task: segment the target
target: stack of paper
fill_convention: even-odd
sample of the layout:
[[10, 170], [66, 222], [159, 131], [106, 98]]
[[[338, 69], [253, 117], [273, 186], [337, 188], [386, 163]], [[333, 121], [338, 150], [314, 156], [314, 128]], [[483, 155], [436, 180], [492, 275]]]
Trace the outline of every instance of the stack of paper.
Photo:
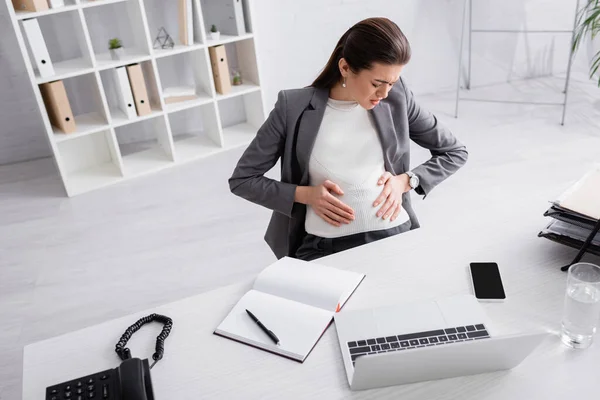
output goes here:
[[[556, 242], [580, 249], [591, 234], [600, 217], [600, 164], [589, 172], [581, 179], [558, 198], [543, 215], [554, 218], [549, 225], [540, 232], [538, 236], [547, 238]], [[590, 244], [587, 251], [600, 255], [600, 234], [596, 234]]]
[[169, 87], [164, 90], [164, 94], [165, 103], [168, 104], [185, 101], [192, 100], [197, 98], [196, 92], [196, 88], [192, 86], [179, 86], [175, 87]]

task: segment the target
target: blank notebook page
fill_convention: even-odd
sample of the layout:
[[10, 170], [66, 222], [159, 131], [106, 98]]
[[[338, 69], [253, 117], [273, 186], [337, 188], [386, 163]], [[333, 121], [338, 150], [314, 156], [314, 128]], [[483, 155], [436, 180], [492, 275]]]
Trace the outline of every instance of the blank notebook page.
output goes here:
[[[251, 290], [243, 296], [223, 322], [218, 327], [216, 332], [248, 343], [267, 350], [283, 354], [296, 359], [302, 360], [307, 356], [331, 321], [333, 312], [324, 310], [254, 290]], [[278, 347], [259, 327], [246, 312], [246, 308], [250, 311], [270, 330], [281, 340]]]

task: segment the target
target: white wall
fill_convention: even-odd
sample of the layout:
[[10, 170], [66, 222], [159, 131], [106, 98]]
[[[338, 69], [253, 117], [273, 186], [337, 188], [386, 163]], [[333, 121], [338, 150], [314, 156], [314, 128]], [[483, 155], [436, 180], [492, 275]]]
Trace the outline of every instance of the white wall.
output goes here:
[[[278, 90], [309, 85], [327, 61], [339, 37], [353, 24], [364, 18], [375, 16], [385, 16], [396, 22], [410, 41], [413, 54], [412, 60], [404, 70], [404, 75], [415, 93], [432, 93], [456, 88], [459, 49], [464, 0], [301, 0], [259, 0], [254, 2], [257, 45], [260, 58], [260, 72], [266, 92], [266, 105], [274, 104]], [[522, 34], [478, 34], [473, 37], [472, 84], [486, 84], [504, 81], [512, 68], [514, 78], [546, 75], [551, 71], [556, 74], [566, 71], [570, 35], [531, 34], [526, 41]], [[473, 0], [473, 29], [572, 29], [576, 0]]]
[[[454, 89], [457, 77], [459, 42], [464, 0], [253, 0], [254, 24], [259, 55], [259, 68], [268, 109], [274, 104], [278, 90], [309, 85], [324, 65], [338, 39], [351, 25], [364, 18], [374, 16], [385, 16], [395, 21], [405, 33], [411, 43], [414, 56], [403, 73], [414, 92], [420, 94]], [[35, 110], [35, 103], [12, 31], [4, 1], [0, 1], [0, 164], [29, 159], [49, 154], [44, 135], [41, 119]], [[551, 73], [557, 74], [565, 72], [570, 36], [566, 35], [530, 35], [526, 40], [523, 35], [505, 34], [479, 34], [473, 37], [473, 85], [505, 81], [511, 70], [513, 78], [542, 76]], [[473, 24], [475, 29], [572, 29], [575, 0], [473, 0]]]

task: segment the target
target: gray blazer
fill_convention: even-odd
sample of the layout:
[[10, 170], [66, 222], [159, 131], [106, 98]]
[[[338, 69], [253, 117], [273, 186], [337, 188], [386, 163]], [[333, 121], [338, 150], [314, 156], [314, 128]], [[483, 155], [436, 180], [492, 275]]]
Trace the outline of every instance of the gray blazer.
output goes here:
[[[306, 211], [306, 205], [294, 202], [296, 187], [309, 185], [308, 162], [324, 113], [329, 95], [329, 89], [306, 88], [280, 91], [274, 108], [240, 159], [229, 181], [231, 192], [243, 198], [274, 211], [264, 238], [277, 257], [294, 256], [306, 232], [304, 226]], [[419, 177], [420, 185], [415, 191], [425, 197], [434, 187], [454, 173], [467, 162], [468, 154], [464, 145], [459, 142], [447, 128], [443, 127], [433, 115], [419, 106], [415, 101], [412, 93], [402, 79], [390, 91], [387, 98], [369, 111], [382, 143], [384, 161], [386, 170], [394, 175], [399, 175], [409, 170], [410, 162], [409, 139], [421, 146], [430, 150], [432, 158], [411, 170]], [[412, 230], [420, 226], [411, 205], [410, 192], [403, 194], [403, 207], [410, 216]], [[281, 181], [269, 179], [263, 175], [273, 167], [281, 157]]]

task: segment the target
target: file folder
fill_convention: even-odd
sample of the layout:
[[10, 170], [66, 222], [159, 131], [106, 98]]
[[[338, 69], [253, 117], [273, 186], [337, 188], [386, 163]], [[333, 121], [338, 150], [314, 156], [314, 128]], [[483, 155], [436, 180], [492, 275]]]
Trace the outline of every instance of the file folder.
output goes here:
[[138, 116], [147, 115], [151, 113], [151, 109], [147, 90], [141, 65], [137, 64], [133, 64], [126, 67], [133, 96]]
[[68, 98], [63, 81], [60, 80], [47, 83], [41, 84], [40, 89], [51, 124], [65, 133], [72, 133], [76, 131], [76, 126], [74, 118]]
[[600, 255], [600, 165], [598, 165], [560, 196], [544, 214], [555, 219], [537, 235], [580, 250], [571, 263], [561, 268], [562, 271], [566, 271], [574, 264], [580, 261], [586, 252]]
[[193, 32], [193, 19], [192, 0], [178, 0], [179, 14], [179, 37], [182, 45], [194, 45]]
[[580, 227], [589, 229], [593, 229], [596, 221], [593, 219], [583, 215], [564, 209], [559, 206], [553, 205], [544, 213], [544, 216], [553, 218], [560, 221], [575, 225]]
[[46, 0], [12, 0], [15, 11], [22, 11], [35, 12], [47, 10], [49, 8]]
[[114, 70], [114, 76], [115, 84], [119, 105], [119, 109], [122, 110], [125, 115], [128, 119], [132, 119], [137, 116], [136, 109], [127, 71], [125, 67], [119, 67]]
[[37, 19], [27, 19], [22, 22], [23, 26], [32, 55], [40, 77], [44, 78], [56, 75], [51, 61], [50, 56]]
[[221, 94], [228, 94], [231, 90], [231, 83], [229, 77], [229, 70], [226, 52], [224, 44], [219, 46], [211, 47], [210, 46], [209, 51], [213, 75], [216, 91]]

